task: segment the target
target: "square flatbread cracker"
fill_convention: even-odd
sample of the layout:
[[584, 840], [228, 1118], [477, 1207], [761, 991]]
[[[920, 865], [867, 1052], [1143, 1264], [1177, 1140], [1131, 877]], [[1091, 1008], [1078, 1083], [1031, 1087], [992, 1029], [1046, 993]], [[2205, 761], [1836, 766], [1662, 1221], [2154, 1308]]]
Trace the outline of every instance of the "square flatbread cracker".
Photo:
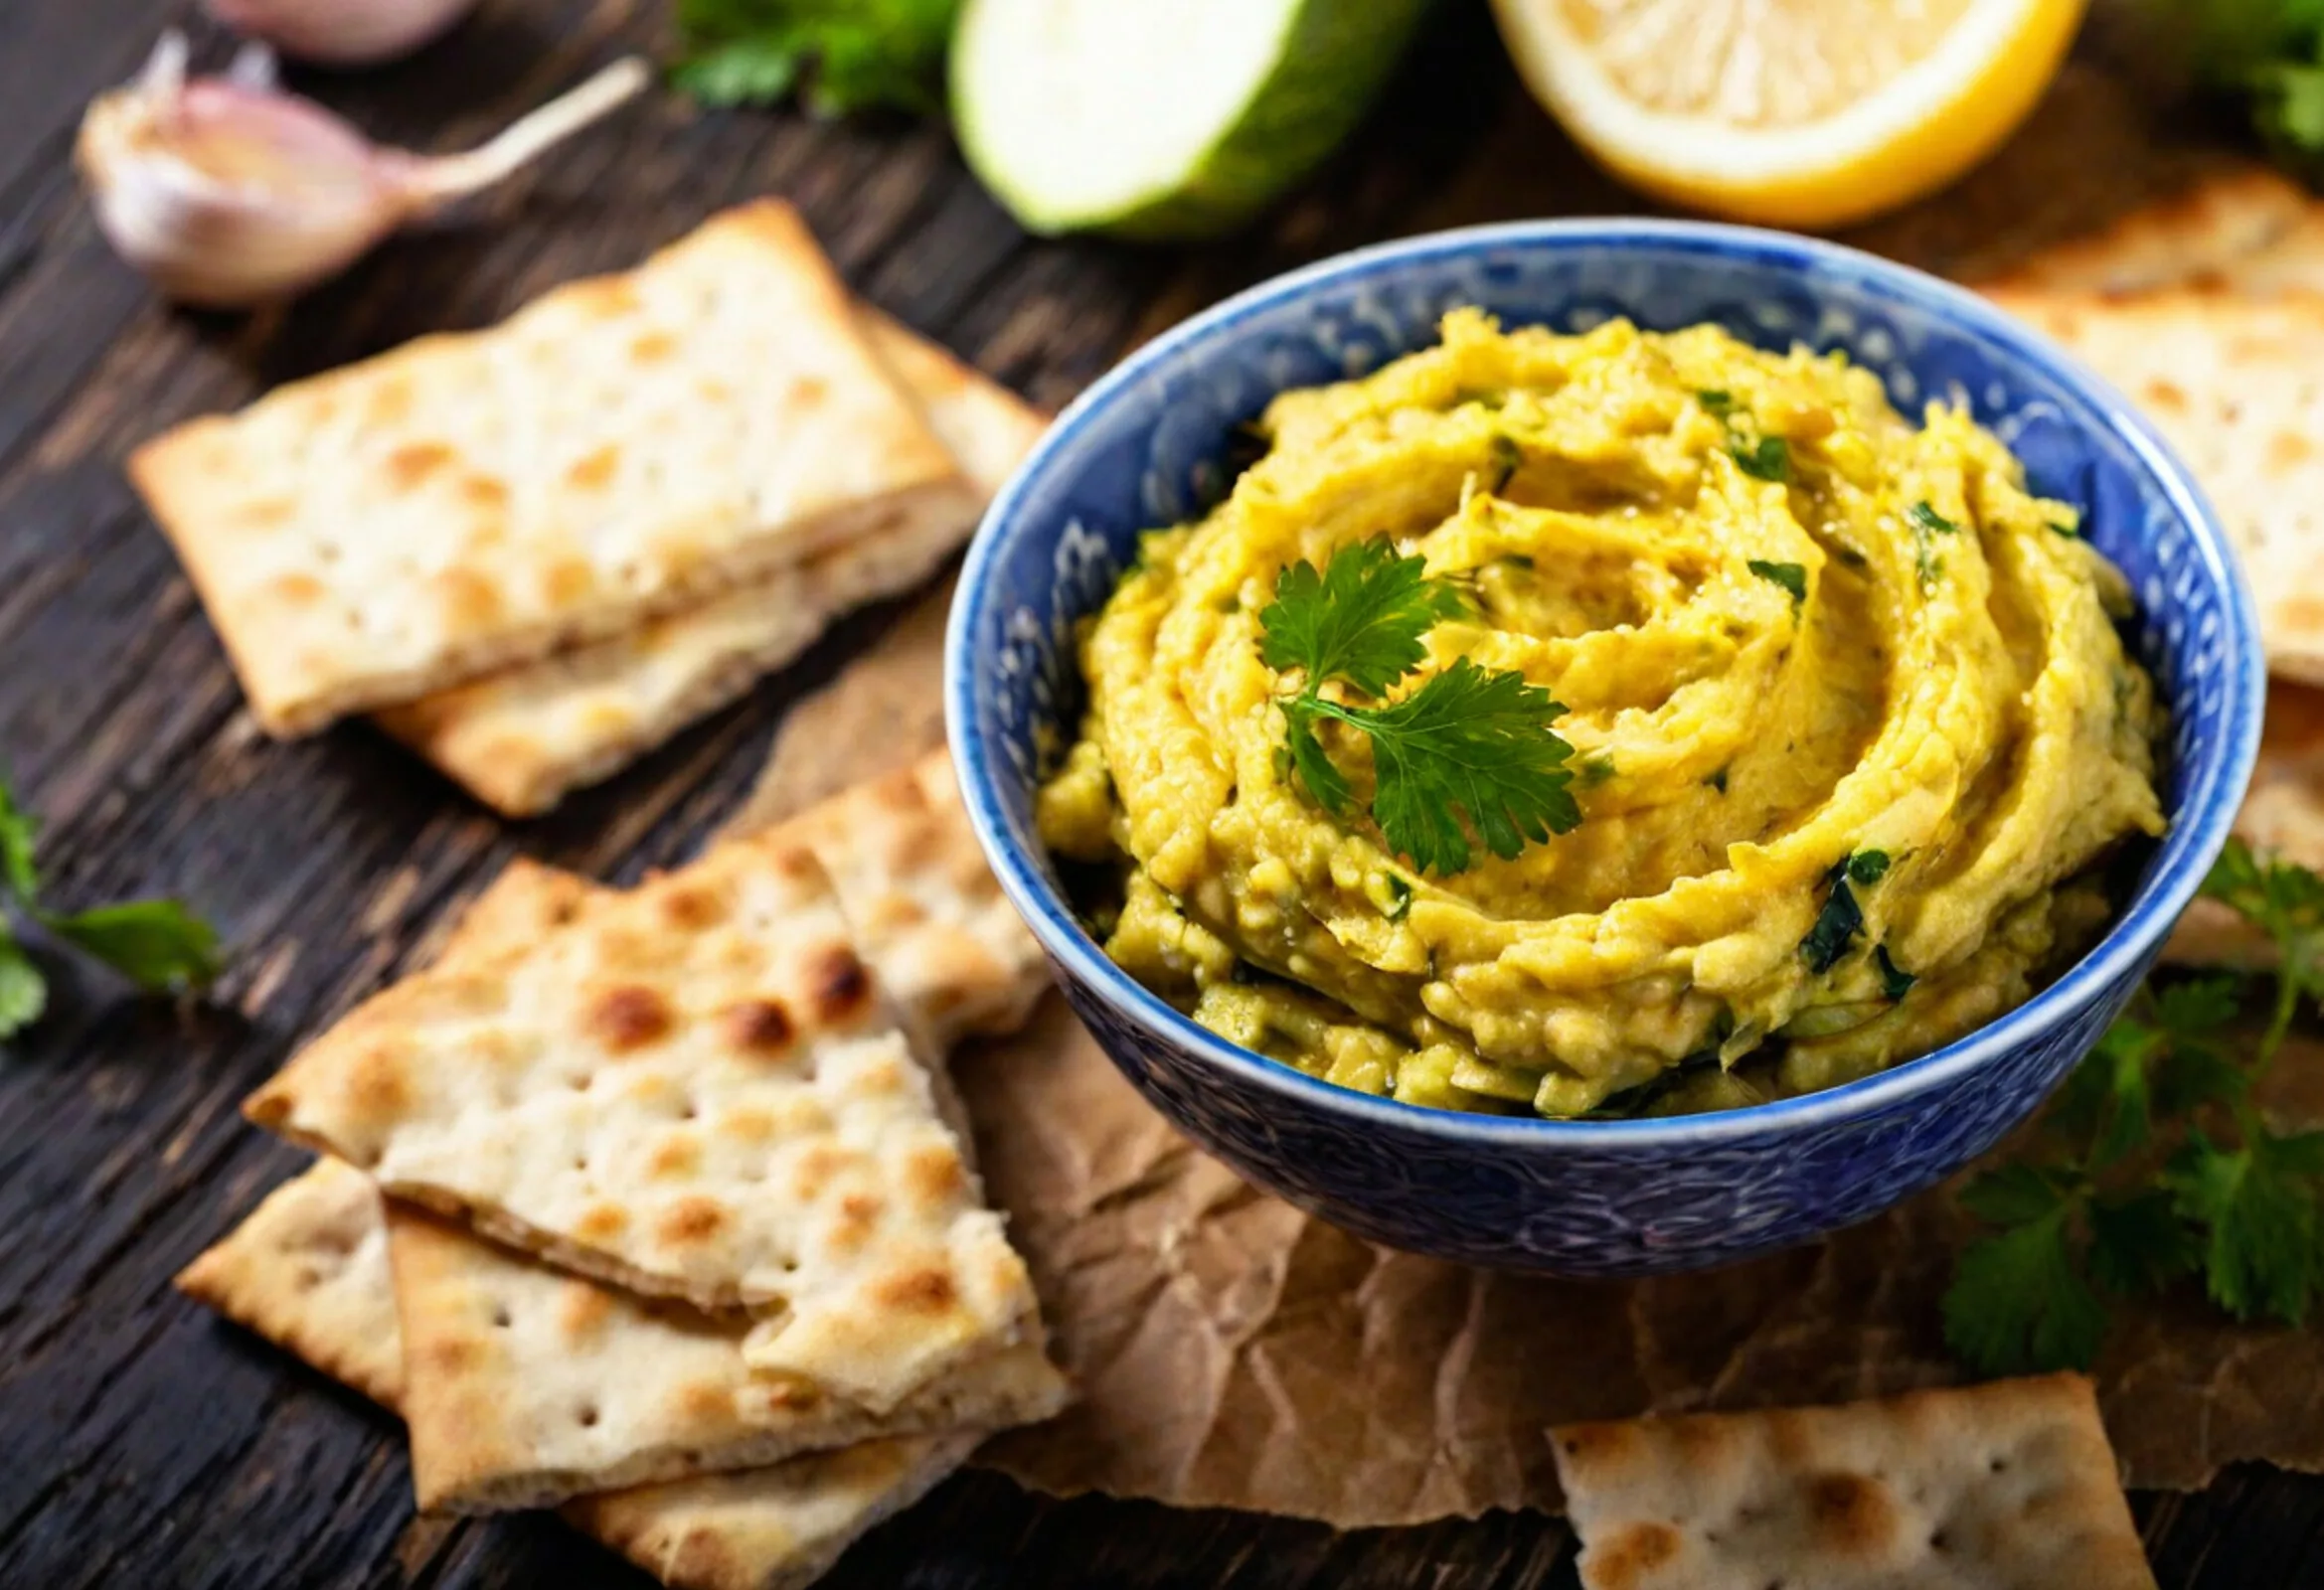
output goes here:
[[2257, 600], [2270, 669], [2278, 675], [2324, 684], [2324, 300], [2297, 296], [2262, 301], [2210, 290], [2186, 288], [2121, 299], [2063, 293], [1996, 293], [2001, 305], [2066, 346], [2130, 398], [2183, 455], [2235, 542]]
[[835, 546], [931, 515], [948, 524], [973, 510], [953, 460], [864, 338], [846, 289], [790, 207], [770, 200], [724, 214], [631, 272], [559, 287], [493, 330], [424, 338], [390, 354], [279, 390], [235, 415], [196, 419], [145, 445], [130, 460], [130, 474], [183, 559], [233, 659], [258, 721], [273, 734], [306, 733], [345, 714], [401, 703], [568, 645], [610, 635]]
[[1561, 1427], [1552, 1433], [1556, 1462], [1583, 1551], [1578, 1565], [1584, 1590], [2155, 1590], [2088, 1381], [2076, 1374], [1927, 1391], [1834, 1407], [1698, 1415]]
[[920, 584], [973, 531], [977, 514], [1040, 437], [1047, 419], [1006, 390], [876, 310], [859, 309], [864, 331], [890, 372], [904, 385], [972, 487], [952, 513], [916, 512], [704, 603], [647, 623], [621, 636], [489, 676], [382, 713], [379, 721], [481, 799], [508, 816], [528, 816], [547, 810], [572, 789], [602, 779], [804, 653], [841, 614]]
[[[884, 1440], [791, 1460], [763, 1470], [699, 1478], [579, 1499], [562, 1509], [563, 1517], [678, 1590], [796, 1590], [823, 1575], [857, 1536], [915, 1501], [963, 1462], [981, 1437], [978, 1431]], [[403, 1398], [402, 1346], [387, 1254], [383, 1199], [368, 1177], [326, 1158], [270, 1194], [233, 1233], [199, 1257], [177, 1278], [181, 1290], [384, 1406], [399, 1411]]]
[[736, 1313], [709, 1315], [667, 1300], [650, 1302], [503, 1250], [405, 1203], [387, 1209], [388, 1247], [405, 1355], [403, 1410], [411, 1431], [413, 1480], [422, 1510], [479, 1512], [551, 1506], [579, 1495], [724, 1471], [758, 1469], [798, 1454], [885, 1436], [999, 1428], [1051, 1417], [1068, 1401], [1068, 1382], [1046, 1357], [1037, 1336], [952, 1366], [888, 1410], [874, 1413], [790, 1374], [755, 1372], [744, 1357], [750, 1319]]
[[943, 1053], [967, 1035], [998, 1035], [1021, 1029], [1051, 981], [1041, 949], [994, 878], [970, 828], [947, 751], [938, 748], [907, 767], [824, 800], [774, 831], [812, 848], [830, 874], [863, 954], [928, 1053]]
[[2186, 189], [2129, 212], [2098, 232], [2044, 248], [1997, 279], [1976, 283], [1993, 289], [2126, 294], [2158, 288], [2205, 284], [2241, 286], [2247, 273], [2270, 278], [2286, 275], [2286, 260], [2305, 256], [2304, 235], [2317, 209], [2305, 190], [2268, 166], [2235, 163], [2210, 172]]
[[[2257, 761], [2233, 830], [2257, 852], [2324, 873], [2324, 690], [2280, 680], [2270, 682]], [[2259, 970], [2273, 965], [2277, 951], [2270, 935], [2222, 903], [2199, 898], [2180, 919], [2165, 947], [2164, 958], [2178, 964]]]
[[301, 1053], [246, 1105], [251, 1120], [369, 1171], [387, 1192], [427, 1204], [576, 1272], [708, 1308], [747, 1305], [760, 1319], [745, 1350], [755, 1368], [787, 1373], [877, 1413], [891, 1408], [949, 1368], [1025, 1340], [1036, 1310], [1027, 1271], [982, 1199], [957, 1135], [940, 1117], [935, 1090], [858, 957], [827, 874], [808, 850], [776, 833], [723, 846], [689, 867], [594, 905], [570, 924], [501, 954], [417, 974], [373, 999]]

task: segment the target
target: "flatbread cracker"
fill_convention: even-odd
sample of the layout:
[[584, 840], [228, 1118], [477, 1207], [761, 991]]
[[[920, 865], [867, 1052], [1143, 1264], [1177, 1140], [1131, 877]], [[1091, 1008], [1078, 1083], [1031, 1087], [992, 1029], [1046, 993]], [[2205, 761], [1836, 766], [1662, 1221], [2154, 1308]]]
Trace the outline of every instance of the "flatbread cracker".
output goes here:
[[744, 1356], [751, 1321], [740, 1314], [708, 1315], [669, 1301], [651, 1303], [512, 1254], [407, 1204], [388, 1205], [388, 1245], [406, 1357], [404, 1412], [411, 1430], [414, 1483], [422, 1510], [478, 1512], [545, 1507], [583, 1494], [717, 1472], [761, 1468], [806, 1451], [825, 1450], [875, 1437], [1004, 1427], [1051, 1417], [1065, 1406], [1068, 1385], [1035, 1339], [955, 1365], [884, 1413], [849, 1403], [794, 1375], [754, 1372]]
[[368, 1170], [389, 1192], [427, 1204], [579, 1273], [707, 1308], [748, 1305], [761, 1317], [745, 1350], [756, 1368], [793, 1374], [876, 1412], [892, 1408], [946, 1369], [1024, 1340], [1036, 1311], [1030, 1283], [934, 1103], [934, 1090], [857, 956], [827, 875], [804, 847], [770, 834], [723, 846], [693, 865], [591, 908], [570, 926], [477, 964], [422, 973], [376, 997], [298, 1056], [245, 1106], [252, 1121]]
[[230, 1235], [194, 1259], [175, 1279], [176, 1288], [287, 1351], [312, 1366], [382, 1405], [396, 1406], [403, 1382], [402, 1348], [395, 1327], [381, 1195], [367, 1177], [337, 1161], [327, 1159], [273, 1191]]
[[[826, 1573], [853, 1539], [917, 1500], [967, 1459], [984, 1432], [958, 1431], [935, 1436], [892, 1438], [798, 1458], [763, 1470], [718, 1475], [577, 1499], [560, 1510], [566, 1520], [678, 1590], [796, 1590]], [[390, 1410], [401, 1411], [403, 1351], [387, 1253], [385, 1202], [368, 1177], [328, 1157], [278, 1189], [228, 1237], [196, 1259], [177, 1279], [182, 1291]]]
[[928, 1052], [941, 1053], [968, 1035], [1001, 1035], [1021, 1029], [1050, 983], [1046, 959], [993, 876], [969, 826], [948, 754], [939, 748], [908, 767], [822, 801], [775, 831], [811, 848], [829, 871], [863, 953]]
[[[2258, 853], [2324, 873], [2324, 691], [2280, 680], [2270, 682], [2258, 755], [2250, 783], [2233, 829]], [[2258, 970], [2272, 967], [2277, 955], [2272, 937], [2221, 903], [2199, 898], [2181, 918], [2164, 948], [2164, 959], [2183, 965]]]
[[199, 418], [141, 447], [129, 471], [200, 589], [261, 725], [278, 736], [308, 732], [342, 715], [402, 703], [569, 645], [604, 637], [832, 548], [931, 515], [952, 523], [971, 511], [971, 493], [949, 455], [862, 336], [847, 292], [794, 211], [770, 200], [724, 214], [631, 272], [560, 287], [492, 331], [422, 339], [382, 357], [279, 390], [236, 415]]
[[2132, 398], [2184, 456], [2236, 544], [2257, 600], [2270, 667], [2277, 675], [2324, 683], [2324, 301], [2294, 296], [2260, 302], [2217, 291], [2186, 288], [2120, 300], [2066, 293], [1996, 293], [1996, 301], [2075, 353]]
[[1836, 1407], [1694, 1415], [1563, 1427], [1551, 1432], [1557, 1466], [1583, 1548], [1578, 1570], [1585, 1590], [2155, 1590], [2089, 1384], [2076, 1374], [1914, 1393]]
[[702, 604], [650, 622], [627, 634], [488, 677], [380, 714], [381, 724], [505, 816], [529, 816], [547, 810], [571, 790], [602, 779], [806, 652], [841, 614], [921, 584], [974, 529], [977, 515], [1041, 435], [1047, 419], [1009, 392], [881, 313], [859, 308], [862, 327], [886, 367], [907, 390], [973, 489], [955, 501], [930, 497], [896, 522]]
[[2228, 283], [2298, 230], [2314, 208], [2304, 190], [2269, 167], [2238, 162], [2207, 174], [2188, 188], [2131, 211], [2093, 234], [2048, 246], [1985, 285], [1999, 290], [2082, 292], [2117, 295], [2163, 287]]

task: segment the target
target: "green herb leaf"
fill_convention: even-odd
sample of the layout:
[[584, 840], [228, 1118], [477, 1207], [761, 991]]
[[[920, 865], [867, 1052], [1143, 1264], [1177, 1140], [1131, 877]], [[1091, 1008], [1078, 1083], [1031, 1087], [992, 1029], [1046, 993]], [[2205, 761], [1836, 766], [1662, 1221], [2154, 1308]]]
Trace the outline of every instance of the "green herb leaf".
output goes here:
[[2211, 1298], [2241, 1321], [2265, 1316], [2296, 1326], [2303, 1325], [2324, 1258], [2318, 1242], [2316, 1191], [2294, 1167], [2270, 1152], [2275, 1142], [2261, 1132], [2234, 1150], [2214, 1143], [2202, 1130], [2194, 1128], [2163, 1178], [2179, 1215], [2206, 1230], [2202, 1267]]
[[1504, 489], [1523, 463], [1523, 453], [1518, 444], [1506, 434], [1497, 433], [1492, 437], [1491, 450], [1493, 469], [1483, 489], [1489, 494], [1497, 494]]
[[38, 824], [32, 815], [18, 807], [5, 779], [0, 777], [0, 885], [28, 908], [37, 903], [41, 878], [34, 859]]
[[1463, 657], [1404, 701], [1380, 709], [1345, 709], [1322, 704], [1323, 710], [1363, 729], [1371, 739], [1375, 771], [1374, 815], [1391, 849], [1423, 872], [1450, 874], [1470, 866], [1471, 852], [1463, 817], [1494, 856], [1513, 860], [1528, 841], [1538, 843], [1577, 827], [1581, 817], [1570, 789], [1572, 747], [1548, 727], [1564, 710], [1547, 692], [1513, 672], [1488, 673]]
[[1459, 592], [1447, 583], [1427, 577], [1424, 558], [1400, 556], [1385, 537], [1338, 551], [1322, 573], [1305, 560], [1287, 566], [1277, 577], [1273, 602], [1260, 612], [1262, 661], [1278, 672], [1304, 670], [1310, 690], [1328, 680], [1340, 680], [1376, 698], [1427, 659], [1424, 636], [1438, 622], [1463, 617], [1468, 610]]
[[1414, 893], [1412, 885], [1399, 874], [1388, 873], [1385, 877], [1392, 904], [1385, 914], [1390, 922], [1401, 922], [1408, 916]]
[[942, 65], [961, 0], [679, 0], [678, 17], [684, 55], [674, 75], [679, 85], [705, 103], [720, 105], [777, 102], [805, 82], [807, 102], [820, 113], [839, 114], [883, 106], [924, 113], [942, 108]]
[[1882, 945], [1875, 949], [1876, 966], [1880, 976], [1884, 993], [1891, 1001], [1901, 1001], [1917, 982], [1916, 976], [1898, 967], [1892, 959], [1886, 946]]
[[1763, 481], [1782, 482], [1789, 480], [1790, 459], [1787, 442], [1782, 437], [1762, 437], [1753, 444], [1732, 446], [1730, 452], [1738, 466], [1746, 474]]
[[1944, 1333], [1949, 1348], [1978, 1373], [1994, 1375], [2088, 1367], [2096, 1358], [2105, 1329], [2105, 1308], [2083, 1274], [2070, 1240], [2070, 1222], [2075, 1202], [2060, 1198], [2046, 1211], [1969, 1245], [1961, 1254], [1954, 1281], [1941, 1303]]
[[1869, 887], [1879, 883], [1886, 875], [1892, 864], [1892, 858], [1884, 851], [1872, 849], [1857, 852], [1847, 859], [1847, 875], [1852, 881]]
[[1950, 535], [1957, 534], [1962, 527], [1938, 513], [1925, 500], [1914, 503], [1908, 512], [1908, 519], [1913, 530], [1924, 533]]
[[1352, 792], [1347, 779], [1332, 761], [1315, 732], [1316, 712], [1312, 703], [1303, 697], [1284, 704], [1290, 766], [1313, 800], [1332, 816], [1346, 816], [1352, 804]]
[[1804, 565], [1797, 563], [1749, 559], [1746, 565], [1749, 571], [1780, 586], [1791, 595], [1795, 608], [1803, 604], [1807, 594], [1807, 574]]
[[1598, 753], [1585, 758], [1578, 764], [1575, 787], [1584, 791], [1598, 787], [1611, 779], [1617, 770], [1610, 754]]
[[103, 906], [68, 915], [43, 917], [44, 923], [60, 937], [110, 966], [147, 991], [176, 991], [209, 984], [220, 970], [214, 929], [175, 900], [158, 899]]
[[1703, 408], [1710, 413], [1724, 417], [1736, 407], [1736, 400], [1730, 393], [1724, 390], [1711, 389], [1697, 391], [1694, 396]]
[[2045, 1174], [2025, 1164], [2012, 1164], [1980, 1176], [1963, 1187], [1959, 1195], [1963, 1206], [1982, 1219], [1995, 1224], [2014, 1225], [2040, 1219], [2059, 1207], [2067, 1193]]
[[1515, 672], [1487, 673], [1463, 657], [1402, 701], [1384, 706], [1356, 706], [1323, 699], [1317, 692], [1329, 680], [1377, 698], [1426, 659], [1424, 636], [1435, 623], [1467, 612], [1457, 591], [1426, 576], [1423, 558], [1398, 556], [1392, 544], [1380, 540], [1340, 550], [1321, 572], [1304, 560], [1281, 571], [1272, 603], [1259, 614], [1261, 659], [1278, 672], [1304, 673], [1300, 694], [1283, 703], [1289, 765], [1317, 804], [1340, 816], [1353, 804], [1352, 787], [1316, 734], [1317, 719], [1330, 717], [1362, 732], [1370, 742], [1374, 766], [1373, 815], [1392, 851], [1424, 872], [1457, 873], [1470, 863], [1469, 828], [1497, 857], [1514, 858], [1525, 844], [1569, 831], [1580, 818], [1570, 787], [1572, 747], [1549, 727], [1565, 709]]
[[1849, 884], [1845, 864], [1834, 870], [1830, 892], [1809, 932], [1801, 941], [1800, 949], [1811, 971], [1821, 973], [1828, 971], [1844, 957], [1863, 924], [1862, 908]]
[[2168, 1191], [2152, 1190], [2126, 1197], [2094, 1200], [2087, 1209], [2089, 1232], [2088, 1268], [2092, 1279], [2106, 1291], [2122, 1296], [2155, 1291], [2198, 1267], [2203, 1253], [2195, 1233], [2181, 1220]]
[[46, 1008], [47, 996], [45, 978], [13, 936], [0, 923], [0, 1040], [6, 1039], [38, 1020]]
[[2161, 1034], [2127, 1018], [2113, 1025], [2077, 1070], [2076, 1081], [2085, 1073], [2096, 1080], [2091, 1087], [2094, 1101], [2092, 1140], [2086, 1156], [2092, 1169], [2104, 1169], [2147, 1143], [2153, 1129], [2149, 1066], [2164, 1040]]

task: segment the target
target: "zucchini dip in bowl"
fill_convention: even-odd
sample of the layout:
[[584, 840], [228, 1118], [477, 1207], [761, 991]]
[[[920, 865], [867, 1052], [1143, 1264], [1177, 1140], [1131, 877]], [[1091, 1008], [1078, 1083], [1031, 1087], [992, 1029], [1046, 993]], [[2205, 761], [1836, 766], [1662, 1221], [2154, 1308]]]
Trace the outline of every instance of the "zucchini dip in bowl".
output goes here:
[[1261, 453], [1202, 520], [1142, 538], [1138, 559], [1077, 638], [1089, 703], [1069, 757], [1039, 793], [1036, 830], [1053, 855], [1088, 865], [1079, 908], [1112, 960], [1207, 1029], [1332, 1082], [1422, 1106], [1571, 1117], [1735, 1108], [1835, 1085], [1929, 1051], [2018, 1003], [2093, 942], [2110, 910], [2096, 865], [2128, 841], [2160, 836], [2154, 688], [2112, 627], [2131, 607], [2123, 576], [2079, 536], [2074, 507], [2029, 495], [2019, 463], [1990, 431], [1939, 398], [1909, 421], [1844, 353], [1761, 352], [1712, 324], [1659, 335], [1616, 319], [1580, 335], [1499, 328], [1473, 307], [1446, 315], [1440, 342], [1361, 380], [1283, 394], [1254, 429]]
[[1328, 262], [1231, 301], [1145, 349], [1073, 407], [993, 509], [970, 556], [949, 640], [947, 709], [972, 820], [1081, 1015], [1125, 1073], [1178, 1124], [1252, 1179], [1367, 1236], [1455, 1257], [1586, 1273], [1640, 1273], [1739, 1258], [1864, 1217], [1964, 1164], [2033, 1110], [2125, 1000], [2221, 845], [2251, 762], [2262, 681], [2247, 596], [2198, 495], [2120, 400], [1991, 306], [1905, 268], [1807, 240], [1703, 225], [1542, 224], [1417, 239]]

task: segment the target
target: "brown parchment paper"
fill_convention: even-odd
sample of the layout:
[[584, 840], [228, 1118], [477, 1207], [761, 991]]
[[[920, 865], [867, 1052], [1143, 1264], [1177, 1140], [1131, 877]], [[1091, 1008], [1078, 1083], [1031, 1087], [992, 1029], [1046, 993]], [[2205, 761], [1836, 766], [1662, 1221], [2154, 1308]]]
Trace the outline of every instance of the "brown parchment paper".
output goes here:
[[[1546, 1428], [1571, 1419], [1840, 1400], [1959, 1379], [1940, 1340], [1937, 1305], [1967, 1224], [1943, 1191], [1819, 1244], [1718, 1272], [1632, 1284], [1568, 1282], [1479, 1271], [1369, 1246], [1249, 1187], [1178, 1136], [1142, 1103], [1054, 997], [1026, 1034], [955, 1057], [992, 1191], [1038, 1278], [1060, 1354], [1081, 1383], [1082, 1401], [1058, 1421], [994, 1441], [980, 1459], [1052, 1494], [1094, 1492], [1313, 1517], [1346, 1527], [1401, 1524], [1503, 1508], [1561, 1508]], [[2108, 1429], [2132, 1487], [2200, 1489], [2224, 1463], [2254, 1459], [2324, 1471], [2324, 1333], [2236, 1326], [2193, 1295], [2121, 1308], [2098, 1376]], [[2136, 89], [2076, 64], [2012, 147], [1936, 202], [1851, 236], [1848, 240], [1971, 279], [2189, 179], [2220, 157], [2165, 144], [2140, 121]], [[788, 721], [740, 826], [761, 825], [940, 742], [940, 647], [948, 589], [931, 596]], [[1420, 226], [1503, 217], [1632, 207], [1522, 106]], [[2324, 1052], [2302, 1050], [2280, 1062], [2286, 1088], [2324, 1120]]]

